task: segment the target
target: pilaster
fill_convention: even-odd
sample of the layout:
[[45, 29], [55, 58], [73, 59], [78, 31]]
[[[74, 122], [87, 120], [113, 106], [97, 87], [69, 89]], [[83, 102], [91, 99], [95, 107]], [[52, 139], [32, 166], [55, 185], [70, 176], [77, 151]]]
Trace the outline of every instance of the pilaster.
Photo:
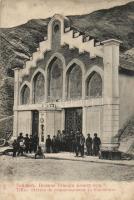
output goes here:
[[66, 97], [66, 87], [65, 89], [66, 83], [65, 85], [66, 81], [66, 74], [64, 70], [63, 73], [63, 82], [62, 95], [62, 100], [65, 101]]
[[82, 132], [85, 137], [87, 133], [86, 131], [88, 130], [86, 130], [87, 124], [86, 125], [87, 121], [87, 116], [85, 115], [87, 115], [86, 111], [87, 113], [87, 108], [85, 107], [83, 107], [83, 111], [82, 122]]
[[65, 126], [65, 109], [62, 109], [61, 114], [61, 130], [64, 130]]
[[13, 137], [17, 137], [18, 133], [18, 113], [17, 108], [19, 104], [19, 73], [20, 69], [16, 68], [14, 70], [14, 113], [13, 128]]
[[82, 79], [82, 99], [84, 100], [86, 97], [86, 93], [85, 86], [86, 88], [85, 83], [85, 74], [83, 74]]
[[118, 73], [119, 67], [119, 47], [120, 41], [112, 39], [103, 42], [104, 48], [103, 46], [104, 54], [103, 60], [104, 66], [104, 98], [103, 117], [103, 131], [102, 142], [104, 146], [108, 144], [110, 144], [114, 143], [113, 137], [117, 134], [119, 127], [119, 71]]
[[47, 102], [48, 98], [48, 84], [47, 71], [45, 74], [45, 102]]
[[20, 69], [16, 68], [14, 70], [14, 107], [17, 107], [19, 103], [19, 73]]

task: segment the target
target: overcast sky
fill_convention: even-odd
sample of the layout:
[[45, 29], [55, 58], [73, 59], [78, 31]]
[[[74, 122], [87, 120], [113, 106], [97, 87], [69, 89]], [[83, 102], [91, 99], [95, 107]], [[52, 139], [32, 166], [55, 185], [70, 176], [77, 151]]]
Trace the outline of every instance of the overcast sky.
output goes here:
[[56, 13], [67, 15], [83, 14], [90, 13], [96, 10], [105, 8], [109, 8], [118, 5], [127, 4], [125, 3], [130, 2], [134, 0], [0, 0], [0, 15], [1, 13], [0, 22], [0, 26], [3, 27], [10, 27], [18, 25], [26, 22], [30, 19], [37, 18], [46, 18], [52, 16]]

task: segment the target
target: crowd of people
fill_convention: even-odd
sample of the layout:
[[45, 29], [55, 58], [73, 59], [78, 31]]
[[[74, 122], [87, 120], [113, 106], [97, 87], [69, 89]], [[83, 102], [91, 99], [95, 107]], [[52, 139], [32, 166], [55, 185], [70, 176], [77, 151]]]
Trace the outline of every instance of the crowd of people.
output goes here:
[[33, 136], [31, 134], [29, 138], [29, 136], [27, 133], [25, 137], [24, 138], [23, 133], [20, 133], [18, 137], [16, 138], [18, 139], [15, 139], [12, 145], [13, 147], [13, 157], [19, 156], [19, 155], [23, 156], [24, 151], [26, 153], [32, 153], [32, 152], [36, 153], [38, 149], [39, 145], [39, 139], [37, 135]]
[[93, 156], [98, 156], [100, 149], [101, 141], [99, 137], [98, 138], [97, 133], [94, 133], [94, 138], [92, 139], [89, 133], [87, 136], [87, 138], [85, 138], [83, 134], [79, 131], [78, 131], [75, 133], [74, 134], [72, 130], [70, 133], [71, 134], [66, 134], [65, 131], [62, 131], [62, 134], [60, 130], [57, 133], [57, 135], [52, 137], [52, 139], [48, 134], [46, 141], [46, 152], [48, 153], [52, 153], [50, 152], [56, 153], [64, 151], [74, 152], [77, 155], [75, 156], [79, 156], [79, 155], [83, 157], [85, 153], [85, 146], [86, 148], [86, 155], [88, 156], [95, 155]]
[[[99, 137], [98, 138], [97, 133], [94, 133], [94, 137], [93, 138], [89, 135], [91, 134], [87, 134], [87, 138], [85, 138], [83, 134], [79, 131], [76, 131], [75, 133], [72, 131], [68, 134], [64, 131], [61, 132], [59, 129], [56, 135], [55, 135], [51, 138], [48, 134], [45, 143], [46, 154], [47, 153], [51, 153], [66, 152], [64, 151], [70, 152], [74, 152], [76, 157], [80, 155], [82, 158], [85, 154], [88, 156], [98, 156], [100, 149], [101, 141]], [[37, 134], [34, 136], [26, 134], [24, 138], [23, 133], [20, 133], [18, 137], [14, 140], [13, 145], [13, 157], [19, 156], [19, 155], [23, 156], [24, 153], [35, 153], [35, 159], [38, 155], [44, 157], [43, 151], [41, 147], [40, 145], [39, 147], [39, 139], [37, 135]]]

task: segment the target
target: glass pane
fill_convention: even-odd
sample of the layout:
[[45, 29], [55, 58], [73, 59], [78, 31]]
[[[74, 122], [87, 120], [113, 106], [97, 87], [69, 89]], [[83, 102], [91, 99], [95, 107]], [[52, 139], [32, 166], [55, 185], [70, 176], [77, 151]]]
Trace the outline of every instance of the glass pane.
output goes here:
[[101, 97], [102, 95], [102, 80], [99, 74], [95, 72], [88, 81], [87, 84], [87, 96], [94, 97]]
[[22, 104], [29, 104], [30, 94], [30, 88], [29, 90], [28, 86], [25, 85], [22, 90]]
[[81, 98], [82, 94], [82, 72], [80, 66], [76, 65], [74, 65], [71, 70], [69, 74], [69, 81], [68, 85], [69, 83], [68, 92], [68, 97], [72, 99], [75, 98]]
[[55, 100], [62, 99], [62, 95], [63, 81], [63, 65], [60, 59], [57, 59], [52, 62], [51, 63], [49, 67], [50, 67], [49, 70], [49, 93], [48, 91], [50, 98], [50, 100]]
[[44, 101], [45, 91], [44, 83], [45, 83], [44, 77], [43, 74], [39, 73], [35, 76], [34, 81], [34, 103], [40, 103]]

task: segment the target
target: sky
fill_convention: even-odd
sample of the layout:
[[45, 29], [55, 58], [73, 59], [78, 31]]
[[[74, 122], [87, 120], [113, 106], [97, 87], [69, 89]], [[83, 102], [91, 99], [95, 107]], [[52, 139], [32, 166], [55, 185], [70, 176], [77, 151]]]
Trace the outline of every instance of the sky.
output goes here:
[[19, 25], [25, 23], [29, 20], [32, 19], [45, 18], [53, 16], [56, 13], [62, 14], [66, 16], [67, 15], [87, 14], [92, 12], [96, 10], [113, 7], [119, 5], [125, 4], [129, 2], [132, 2], [134, 0], [0, 0], [0, 27], [11, 27]]

